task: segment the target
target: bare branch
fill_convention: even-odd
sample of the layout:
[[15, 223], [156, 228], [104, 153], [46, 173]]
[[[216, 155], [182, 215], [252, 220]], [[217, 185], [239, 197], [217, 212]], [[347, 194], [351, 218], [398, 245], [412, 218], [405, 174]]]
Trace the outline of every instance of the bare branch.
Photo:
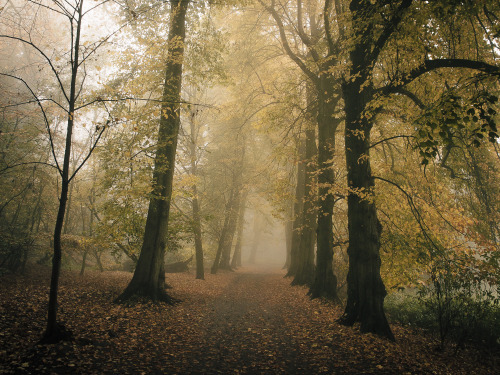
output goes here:
[[19, 41], [30, 46], [40, 53], [49, 65], [53, 73], [64, 96], [69, 103], [69, 98], [66, 93], [64, 86], [59, 76], [59, 74], [56, 70], [51, 60], [37, 45], [30, 41], [17, 37], [6, 35], [0, 35], [0, 38], [5, 38]]
[[312, 71], [308, 69], [306, 65], [292, 50], [288, 42], [286, 35], [284, 26], [282, 21], [275, 9], [273, 7], [274, 1], [271, 6], [267, 6], [262, 0], [258, 0], [259, 2], [267, 11], [274, 19], [278, 27], [280, 35], [281, 42], [286, 53], [312, 81], [316, 84], [318, 83], [318, 78]]
[[53, 140], [52, 133], [50, 129], [50, 125], [44, 108], [41, 102], [37, 96], [25, 80], [19, 77], [12, 75], [4, 73], [0, 73], [0, 75], [6, 76], [20, 81], [23, 83], [30, 92], [36, 101], [38, 105], [41, 110], [44, 120], [49, 137], [50, 144], [53, 157], [57, 168], [61, 175], [62, 171], [59, 165], [57, 158], [55, 154], [55, 146]]

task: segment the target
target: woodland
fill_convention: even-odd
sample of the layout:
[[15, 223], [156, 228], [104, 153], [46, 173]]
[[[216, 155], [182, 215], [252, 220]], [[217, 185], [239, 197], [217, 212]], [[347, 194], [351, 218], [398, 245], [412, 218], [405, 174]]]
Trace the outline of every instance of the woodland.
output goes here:
[[500, 81], [500, 3], [487, 0], [168, 0], [0, 0], [0, 373], [152, 373], [415, 374], [484, 374], [500, 372], [500, 146], [498, 133]]

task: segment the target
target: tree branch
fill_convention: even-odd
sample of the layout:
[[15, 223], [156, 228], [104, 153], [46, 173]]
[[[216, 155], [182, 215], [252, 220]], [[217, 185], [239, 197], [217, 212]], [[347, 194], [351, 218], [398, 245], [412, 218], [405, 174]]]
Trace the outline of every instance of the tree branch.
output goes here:
[[376, 61], [381, 51], [389, 38], [394, 32], [397, 27], [400, 23], [402, 19], [404, 12], [412, 5], [412, 0], [403, 0], [392, 16], [392, 18], [385, 24], [382, 32], [378, 39], [375, 43], [369, 59], [373, 63]]
[[463, 68], [467, 69], [478, 70], [487, 74], [500, 77], [500, 67], [485, 62], [466, 59], [438, 59], [434, 60], [425, 60], [423, 64], [409, 72], [408, 74], [397, 81], [396, 84], [387, 86], [393, 90], [399, 87], [405, 86], [424, 74], [437, 69], [448, 68]]
[[[292, 51], [287, 39], [284, 26], [281, 19], [275, 9], [271, 6], [267, 6], [262, 0], [258, 0], [259, 2], [267, 11], [274, 19], [279, 30], [281, 42], [287, 54], [312, 81], [316, 84], [318, 83], [318, 78], [312, 71], [308, 69], [304, 62]], [[274, 6], [274, 0], [272, 4]]]

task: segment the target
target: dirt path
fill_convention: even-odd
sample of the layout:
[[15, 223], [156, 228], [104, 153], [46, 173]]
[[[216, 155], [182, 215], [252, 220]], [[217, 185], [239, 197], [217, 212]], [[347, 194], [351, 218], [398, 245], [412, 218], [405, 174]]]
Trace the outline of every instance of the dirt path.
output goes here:
[[26, 276], [0, 276], [0, 373], [39, 374], [409, 374], [481, 374], [496, 373], [494, 369], [474, 352], [464, 351], [457, 356], [436, 352], [431, 338], [403, 327], [393, 326], [397, 344], [369, 335], [362, 335], [354, 328], [340, 326], [335, 321], [341, 312], [339, 308], [307, 297], [305, 288], [289, 287], [290, 280], [283, 278], [283, 272], [262, 273], [251, 269], [242, 269], [234, 273], [207, 274], [205, 281], [197, 280], [189, 273], [168, 275], [172, 295], [184, 301], [176, 306], [158, 305], [139, 305], [128, 307], [115, 305], [111, 302], [125, 287], [132, 274], [121, 272], [90, 273], [82, 279], [74, 272], [63, 272], [60, 296], [60, 316], [74, 333], [74, 340], [54, 345], [42, 346], [36, 344], [44, 328], [49, 272], [39, 269]]
[[209, 313], [200, 324], [202, 334], [198, 343], [195, 341], [191, 346], [203, 348], [199, 353], [192, 353], [193, 365], [189, 370], [193, 373], [260, 373], [264, 372], [281, 373], [294, 373], [301, 371], [308, 373], [318, 373], [317, 369], [308, 362], [308, 358], [301, 355], [300, 344], [295, 338], [297, 328], [289, 326], [290, 312], [297, 317], [302, 314], [283, 300], [276, 289], [278, 278], [282, 275], [270, 274], [242, 273], [235, 276], [222, 294], [208, 304]]

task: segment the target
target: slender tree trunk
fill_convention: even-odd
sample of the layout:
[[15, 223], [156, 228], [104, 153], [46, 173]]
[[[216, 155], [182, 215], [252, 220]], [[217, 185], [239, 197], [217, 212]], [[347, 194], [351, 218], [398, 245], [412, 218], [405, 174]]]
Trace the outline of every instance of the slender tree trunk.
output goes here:
[[291, 247], [292, 243], [293, 225], [293, 219], [292, 221], [293, 213], [293, 206], [291, 203], [290, 206], [291, 208], [286, 221], [285, 224], [285, 230], [286, 252], [286, 259], [283, 268], [288, 270], [290, 268], [291, 258]]
[[201, 223], [199, 205], [197, 195], [197, 188], [195, 184], [193, 187], [193, 194], [194, 194], [192, 202], [193, 220], [193, 228], [195, 245], [196, 265], [196, 279], [204, 279], [204, 255], [202, 242]]
[[316, 156], [316, 141], [314, 128], [306, 130], [305, 176], [304, 183], [303, 224], [302, 226], [300, 242], [298, 253], [298, 267], [292, 285], [312, 285], [314, 278], [314, 248], [316, 237], [316, 222], [315, 195], [313, 189], [314, 176], [316, 169], [313, 161]]
[[292, 231], [290, 255], [290, 265], [287, 273], [284, 277], [293, 277], [296, 275], [299, 265], [300, 260], [299, 256], [301, 233], [303, 226], [304, 217], [303, 213], [304, 203], [305, 171], [305, 159], [306, 149], [304, 140], [299, 140], [298, 150], [297, 177], [295, 193], [295, 199], [293, 207], [293, 214]]
[[236, 229], [237, 221], [241, 198], [240, 188], [239, 183], [235, 188], [235, 197], [230, 207], [231, 207], [229, 212], [227, 233], [226, 234], [225, 240], [223, 243], [223, 247], [222, 254], [219, 267], [226, 270], [232, 270], [230, 263], [230, 259], [232, 246]]
[[100, 253], [95, 249], [93, 249], [93, 254], [97, 264], [99, 271], [102, 272], [104, 271], [104, 268], [102, 264], [101, 257], [101, 253]]
[[185, 28], [186, 14], [189, 2], [188, 0], [173, 0], [171, 4], [171, 17], [168, 41], [168, 47], [165, 78], [158, 135], [158, 146], [155, 158], [153, 177], [154, 189], [150, 200], [142, 248], [132, 280], [122, 294], [117, 298], [116, 302], [125, 302], [138, 297], [150, 299], [154, 301], [164, 301], [171, 304], [176, 301], [165, 292], [164, 256], [165, 252], [171, 199], [176, 150], [180, 121], [180, 100], [182, 76], [182, 68], [184, 52]]
[[231, 262], [231, 267], [234, 269], [242, 265], [241, 259], [242, 243], [243, 232], [244, 226], [244, 218], [246, 206], [246, 198], [248, 193], [249, 192], [245, 191], [242, 196], [240, 204], [238, 216], [237, 231], [237, 238], [233, 255]]
[[69, 182], [69, 171], [72, 140], [72, 135], [74, 123], [74, 114], [76, 98], [76, 83], [79, 64], [79, 50], [83, 8], [83, 1], [81, 1], [78, 8], [78, 16], [76, 28], [76, 36], [73, 48], [74, 56], [72, 62], [72, 70], [68, 111], [67, 127], [63, 165], [61, 173], [61, 192], [59, 202], [59, 207], [54, 231], [52, 268], [50, 285], [48, 309], [47, 326], [42, 338], [40, 342], [47, 343], [51, 343], [70, 338], [71, 334], [63, 325], [57, 322], [58, 300], [58, 290], [61, 262], [62, 255], [61, 242], [61, 237], [68, 198]]
[[81, 267], [80, 272], [80, 276], [83, 276], [85, 271], [86, 265], [87, 256], [88, 252], [88, 249], [85, 249], [83, 254]]
[[317, 240], [317, 257], [314, 281], [309, 291], [310, 298], [317, 298], [322, 297], [338, 301], [337, 288], [337, 279], [333, 271], [333, 218], [334, 198], [330, 189], [334, 182], [333, 160], [335, 148], [335, 132], [340, 123], [339, 119], [335, 118], [335, 111], [338, 103], [333, 99], [340, 96], [333, 91], [336, 84], [333, 78], [323, 73], [320, 77], [320, 86], [318, 90], [318, 172], [318, 192], [319, 196], [318, 203]]
[[[195, 181], [192, 186], [193, 197], [192, 202], [193, 228], [193, 232], [195, 245], [196, 263], [196, 279], [204, 279], [204, 257], [202, 239], [200, 210], [199, 206], [197, 185]], [[194, 119], [195, 115], [191, 114], [190, 131], [191, 138], [189, 144], [191, 173], [196, 179], [197, 175], [197, 165], [196, 161], [197, 157], [196, 152], [196, 128]]]
[[70, 209], [71, 211], [72, 195], [74, 184], [75, 183], [70, 182], [68, 196], [67, 207], [63, 228], [63, 234], [69, 234], [70, 219], [71, 214]]
[[259, 247], [260, 231], [260, 225], [258, 212], [254, 209], [253, 232], [253, 239], [249, 257], [248, 262], [250, 264], [255, 264], [256, 260], [258, 245]]
[[229, 221], [230, 215], [229, 216], [230, 207], [232, 203], [234, 192], [232, 188], [228, 202], [226, 204], [225, 211], [224, 222], [219, 239], [218, 243], [218, 247], [215, 258], [213, 264], [211, 268], [211, 274], [216, 274], [220, 266], [221, 258], [227, 238], [229, 225]]
[[229, 226], [228, 233], [222, 254], [220, 267], [228, 270], [232, 270], [230, 264], [231, 251], [238, 220], [238, 216], [242, 199], [242, 182], [245, 158], [246, 144], [244, 136], [240, 150], [240, 159], [237, 164], [233, 179], [234, 199], [230, 207], [229, 218]]
[[[80, 276], [83, 276], [85, 271], [86, 266], [86, 262], [88, 251], [88, 243], [85, 247], [84, 252], [82, 258], [82, 262], [80, 272]], [[81, 208], [82, 226], [82, 233], [85, 234], [85, 220], [84, 209], [83, 204], [81, 204]], [[90, 233], [88, 233], [87, 234], [90, 238]]]

